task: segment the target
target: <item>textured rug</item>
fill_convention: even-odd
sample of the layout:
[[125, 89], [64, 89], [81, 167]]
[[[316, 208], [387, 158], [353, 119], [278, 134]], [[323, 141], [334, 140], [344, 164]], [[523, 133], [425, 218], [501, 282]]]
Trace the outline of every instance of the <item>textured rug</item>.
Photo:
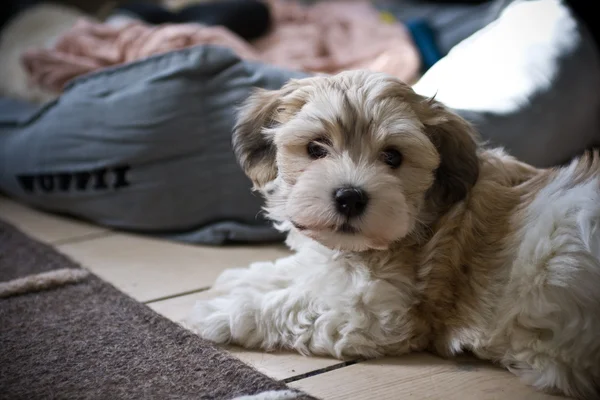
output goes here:
[[313, 398], [265, 376], [222, 350], [203, 340], [127, 296], [46, 245], [34, 241], [13, 227], [0, 221], [0, 399], [214, 399], [307, 400]]

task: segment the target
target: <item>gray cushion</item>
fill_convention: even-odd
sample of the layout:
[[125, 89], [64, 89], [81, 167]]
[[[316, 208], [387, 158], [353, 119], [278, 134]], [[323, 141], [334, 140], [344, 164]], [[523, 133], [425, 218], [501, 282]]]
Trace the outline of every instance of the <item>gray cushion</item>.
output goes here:
[[0, 189], [37, 207], [70, 214], [110, 227], [154, 233], [194, 242], [215, 244], [232, 241], [266, 241], [278, 239], [280, 235], [260, 218], [261, 198], [250, 191], [251, 184], [238, 166], [230, 149], [230, 134], [235, 118], [235, 106], [247, 97], [252, 87], [277, 88], [290, 78], [302, 75], [254, 63], [242, 62], [227, 49], [205, 46], [170, 53], [87, 76], [75, 81], [58, 100], [40, 109], [4, 100], [0, 107]]

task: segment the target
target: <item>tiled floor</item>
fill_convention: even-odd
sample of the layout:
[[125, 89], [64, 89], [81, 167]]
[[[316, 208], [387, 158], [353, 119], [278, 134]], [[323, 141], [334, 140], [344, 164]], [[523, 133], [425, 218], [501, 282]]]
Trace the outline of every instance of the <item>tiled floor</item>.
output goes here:
[[[248, 265], [252, 261], [274, 259], [288, 253], [282, 246], [220, 248], [185, 245], [115, 232], [32, 210], [0, 196], [0, 217], [14, 224], [33, 237], [52, 245], [104, 279], [166, 317], [176, 321], [181, 320], [196, 300], [207, 294], [202, 291], [210, 287], [220, 272], [229, 267]], [[474, 360], [446, 361], [433, 356], [422, 354], [357, 363], [342, 363], [338, 360], [323, 358], [310, 358], [288, 353], [272, 354], [229, 348], [232, 353], [271, 377], [284, 380], [294, 386], [323, 399], [396, 400], [400, 399], [521, 400], [556, 399], [556, 397], [539, 394], [522, 384], [508, 372]]]

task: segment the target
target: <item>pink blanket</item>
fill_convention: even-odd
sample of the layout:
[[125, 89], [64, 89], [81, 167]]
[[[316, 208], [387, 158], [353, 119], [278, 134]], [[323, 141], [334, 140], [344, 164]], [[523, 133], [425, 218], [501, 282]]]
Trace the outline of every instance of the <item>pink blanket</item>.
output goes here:
[[351, 69], [368, 69], [389, 73], [411, 83], [416, 78], [420, 65], [420, 58], [405, 27], [398, 23], [384, 22], [377, 11], [368, 3], [351, 1], [345, 2], [321, 3], [308, 7], [284, 0], [269, 0], [274, 15], [274, 28], [270, 34], [252, 43], [248, 43], [223, 27], [209, 27], [196, 24], [171, 24], [152, 26], [137, 22], [118, 27], [81, 20], [58, 40], [54, 47], [47, 49], [32, 49], [23, 54], [22, 62], [33, 83], [47, 89], [60, 92], [66, 83], [75, 77], [107, 67], [137, 60], [153, 55], [201, 44], [213, 44], [229, 47], [243, 59], [258, 60], [279, 66], [311, 72], [331, 73]]

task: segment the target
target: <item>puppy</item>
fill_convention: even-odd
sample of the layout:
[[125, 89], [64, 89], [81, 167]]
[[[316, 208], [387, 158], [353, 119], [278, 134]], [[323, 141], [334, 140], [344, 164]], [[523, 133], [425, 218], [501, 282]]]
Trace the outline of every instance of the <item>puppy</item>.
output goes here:
[[481, 149], [472, 126], [434, 100], [417, 95], [410, 87], [387, 75], [364, 72], [348, 72], [337, 75], [292, 81], [279, 91], [257, 91], [242, 108], [233, 137], [234, 151], [243, 169], [266, 198], [266, 211], [280, 229], [290, 231], [287, 242], [295, 254], [277, 261], [252, 264], [249, 268], [225, 271], [215, 284], [216, 298], [197, 303], [186, 324], [206, 340], [268, 350], [293, 349], [302, 353], [340, 357], [375, 357], [427, 350], [447, 357], [466, 351], [501, 364], [536, 388], [586, 399], [600, 399], [600, 156], [593, 152], [561, 169], [539, 170], [515, 160], [498, 149]]

